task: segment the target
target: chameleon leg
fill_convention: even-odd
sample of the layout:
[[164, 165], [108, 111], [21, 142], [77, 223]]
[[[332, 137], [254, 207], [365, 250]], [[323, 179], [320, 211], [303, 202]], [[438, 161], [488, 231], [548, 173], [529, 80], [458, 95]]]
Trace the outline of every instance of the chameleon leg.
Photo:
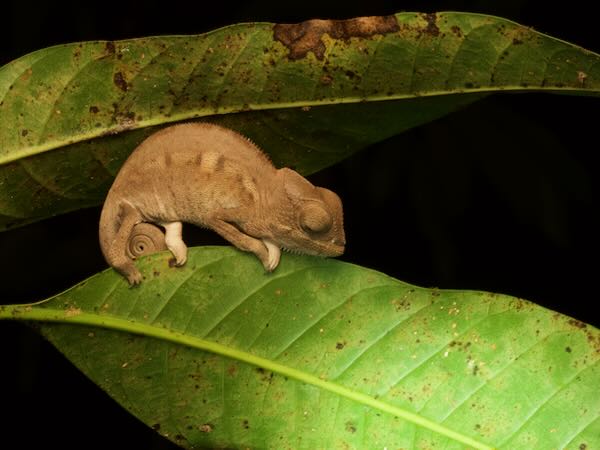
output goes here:
[[264, 267], [269, 271], [273, 271], [278, 265], [280, 260], [281, 254], [281, 250], [276, 244], [271, 241], [267, 239], [262, 239], [263, 244], [265, 245], [268, 251], [268, 268]]
[[279, 250], [273, 242], [257, 239], [245, 234], [231, 224], [219, 219], [214, 219], [207, 222], [207, 226], [212, 229], [228, 241], [241, 250], [254, 253], [262, 263], [266, 271], [271, 272], [276, 268], [279, 261]]
[[127, 243], [134, 226], [142, 221], [142, 217], [134, 207], [127, 203], [122, 203], [119, 207], [120, 209], [121, 223], [117, 232], [109, 247], [106, 257], [109, 264], [115, 268], [120, 273], [127, 278], [130, 285], [136, 285], [142, 282], [142, 275], [133, 263], [132, 259], [127, 256], [126, 251]]
[[165, 243], [168, 249], [171, 251], [175, 258], [175, 266], [183, 266], [187, 260], [187, 247], [182, 238], [182, 223], [180, 222], [161, 223], [161, 225], [165, 228]]

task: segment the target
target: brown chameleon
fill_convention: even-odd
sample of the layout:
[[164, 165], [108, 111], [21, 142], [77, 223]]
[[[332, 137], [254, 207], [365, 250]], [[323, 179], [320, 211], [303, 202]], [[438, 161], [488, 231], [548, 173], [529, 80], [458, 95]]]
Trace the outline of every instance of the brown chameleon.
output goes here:
[[177, 266], [185, 265], [188, 249], [182, 239], [182, 221], [213, 230], [241, 250], [254, 253], [269, 273], [278, 266], [282, 249], [306, 254], [324, 256], [339, 256], [344, 252], [345, 240], [341, 199], [333, 192], [314, 185], [293, 170], [286, 168], [276, 169], [260, 149], [246, 138], [232, 130], [208, 123], [189, 123], [168, 127], [150, 136], [133, 151], [120, 170], [105, 200], [100, 219], [99, 234], [101, 248], [107, 262], [126, 278], [131, 285], [139, 284], [143, 277], [132, 261], [135, 257], [128, 247], [133, 228], [155, 223], [165, 230], [164, 242], [173, 255]]

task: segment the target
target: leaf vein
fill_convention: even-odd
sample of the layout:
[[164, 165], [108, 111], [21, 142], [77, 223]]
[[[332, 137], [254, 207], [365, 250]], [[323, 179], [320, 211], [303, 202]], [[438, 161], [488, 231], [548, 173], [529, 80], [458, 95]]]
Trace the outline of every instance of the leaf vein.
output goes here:
[[[511, 368], [513, 363], [535, 348], [545, 340], [551, 336], [560, 333], [555, 331], [542, 336], [531, 345], [521, 351], [521, 352], [510, 359], [504, 359], [505, 365], [498, 368], [498, 370], [489, 377], [482, 381], [480, 385], [466, 395], [464, 399], [459, 403], [443, 418], [442, 422], [446, 422], [452, 415], [456, 411], [464, 404], [471, 400], [475, 394], [476, 394], [483, 388], [490, 385], [490, 382]], [[493, 315], [489, 317], [495, 316]]]
[[[577, 430], [575, 431], [571, 437], [569, 437], [569, 441], [565, 440], [565, 444], [559, 446], [557, 447], [561, 449], [565, 449], [576, 448], [576, 447], [569, 445], [582, 433], [591, 425], [595, 422], [600, 419], [600, 414], [591, 417], [591, 419]], [[582, 448], [581, 446], [577, 448]]]
[[227, 310], [223, 310], [223, 315], [214, 318], [218, 320], [203, 334], [206, 336], [210, 335], [233, 311], [241, 306], [249, 299], [263, 289], [276, 280], [280, 280], [286, 277], [294, 275], [303, 271], [312, 269], [316, 266], [310, 266], [297, 270], [293, 269], [288, 272], [269, 275], [266, 281], [254, 289], [246, 295], [240, 298], [237, 302], [232, 304]]
[[366, 290], [375, 289], [379, 288], [387, 285], [382, 283], [381, 285], [376, 286], [372, 286], [366, 289], [362, 288], [355, 291], [349, 295], [345, 297], [338, 303], [334, 305], [328, 310], [308, 324], [308, 326], [300, 332], [288, 343], [279, 351], [273, 355], [273, 359], [277, 359], [287, 350], [299, 339], [303, 336], [329, 315], [347, 303], [349, 299], [358, 294]]
[[416, 314], [426, 310], [432, 306], [436, 305], [435, 301], [434, 303], [429, 303], [414, 311], [414, 313], [408, 316], [396, 323], [392, 324], [392, 326], [385, 330], [364, 348], [347, 366], [343, 368], [341, 373], [337, 374], [333, 379], [337, 379], [343, 376], [346, 371], [347, 370], [351, 369], [354, 364], [355, 364], [384, 339], [397, 328], [405, 323], [409, 320], [413, 318]]
[[[165, 300], [159, 309], [155, 314], [153, 318], [148, 321], [153, 324], [159, 317], [177, 293], [181, 287], [187, 283], [197, 272], [194, 270], [190, 270], [190, 273], [180, 281], [180, 282], [173, 286], [170, 293], [166, 296]], [[233, 256], [228, 257], [224, 256], [205, 265], [199, 266], [205, 268], [218, 263], [227, 258], [232, 258]], [[188, 321], [183, 329], [185, 330], [189, 324], [193, 316], [193, 313], [188, 316]]]
[[[561, 386], [545, 398], [537, 405], [519, 426], [519, 427], [501, 441], [498, 445], [500, 447], [504, 446], [506, 442], [510, 441], [513, 437], [523, 430], [526, 425], [533, 420], [539, 411], [566, 388], [570, 387], [572, 381], [576, 378], [583, 372], [589, 369], [598, 363], [598, 360], [591, 365], [584, 367], [576, 372]], [[567, 439], [567, 442], [577, 435], [577, 431]], [[548, 337], [558, 333], [552, 333], [546, 337]], [[567, 448], [562, 445], [557, 448]]]
[[[43, 122], [44, 124], [43, 128], [38, 137], [38, 145], [42, 144], [48, 128], [48, 126], [56, 109], [57, 104], [63, 97], [63, 95], [72, 82], [91, 64], [101, 59], [103, 57], [97, 57], [95, 58], [91, 58], [78, 68], [74, 73], [70, 75], [69, 79], [63, 84], [62, 89], [57, 93], [50, 109], [46, 118]], [[53, 79], [57, 80], [60, 78], [56, 77]]]
[[251, 34], [245, 34], [245, 41], [233, 59], [228, 67], [226, 72], [222, 78], [220, 93], [220, 95], [223, 95], [223, 86], [228, 84], [230, 78], [233, 72], [237, 69], [236, 65], [242, 55], [247, 49], [250, 44], [254, 39], [259, 32], [256, 28]]

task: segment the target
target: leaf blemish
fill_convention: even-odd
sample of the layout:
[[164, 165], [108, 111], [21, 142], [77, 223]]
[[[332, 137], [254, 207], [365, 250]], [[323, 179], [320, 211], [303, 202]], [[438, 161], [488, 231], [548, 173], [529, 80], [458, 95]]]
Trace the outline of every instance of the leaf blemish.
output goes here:
[[125, 92], [127, 91], [129, 87], [122, 72], [116, 72], [113, 77], [113, 81], [116, 86], [121, 90]]
[[587, 325], [583, 322], [580, 321], [576, 319], [570, 319], [569, 318], [568, 323], [574, 327], [581, 329], [583, 329], [587, 327]]
[[377, 35], [383, 35], [398, 31], [400, 27], [394, 14], [389, 16], [378, 16], [362, 17], [345, 20], [327, 20], [315, 19], [295, 24], [275, 24], [273, 38], [289, 49], [288, 59], [296, 60], [306, 57], [311, 51], [319, 61], [324, 59], [325, 51], [325, 44], [322, 39], [325, 34], [334, 39], [347, 41], [351, 38], [367, 38]]
[[427, 34], [432, 35], [430, 36], [436, 37], [440, 35], [440, 30], [436, 23], [437, 21], [437, 14], [433, 13], [429, 13], [427, 14], [423, 14], [422, 17], [426, 20], [427, 24], [427, 26], [424, 31]]
[[204, 433], [210, 433], [213, 431], [214, 427], [214, 426], [208, 423], [207, 423], [199, 426], [199, 431], [203, 432]]
[[105, 49], [108, 55], [114, 55], [116, 51], [114, 42], [108, 41], [105, 45]]
[[83, 311], [79, 308], [73, 306], [69, 306], [65, 311], [65, 317], [73, 317], [81, 314], [82, 312]]
[[451, 28], [451, 30], [457, 37], [462, 38], [463, 36], [462, 30], [461, 30], [459, 26], [455, 25], [454, 24]]

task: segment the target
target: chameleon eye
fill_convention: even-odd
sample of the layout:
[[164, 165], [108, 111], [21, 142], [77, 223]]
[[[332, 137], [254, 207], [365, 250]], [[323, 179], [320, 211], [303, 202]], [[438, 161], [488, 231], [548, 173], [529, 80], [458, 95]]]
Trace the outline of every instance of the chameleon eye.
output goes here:
[[320, 205], [313, 203], [309, 203], [303, 207], [300, 213], [299, 219], [301, 228], [307, 233], [323, 233], [328, 231], [331, 229], [333, 222], [331, 215]]

